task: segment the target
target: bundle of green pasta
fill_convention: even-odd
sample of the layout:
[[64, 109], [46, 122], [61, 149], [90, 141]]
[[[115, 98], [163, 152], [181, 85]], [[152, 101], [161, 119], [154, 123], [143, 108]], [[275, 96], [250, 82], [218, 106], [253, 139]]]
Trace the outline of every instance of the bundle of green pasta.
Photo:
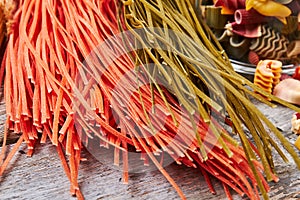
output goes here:
[[[126, 27], [132, 34], [137, 45], [132, 57], [138, 69], [142, 66], [150, 71], [149, 78], [154, 88], [158, 88], [162, 79], [166, 81], [162, 83], [168, 87], [188, 111], [191, 117], [196, 112], [203, 118], [206, 123], [212, 127], [212, 120], [224, 119], [229, 116], [231, 123], [232, 130], [238, 134], [242, 145], [257, 180], [259, 182], [253, 163], [258, 156], [263, 165], [267, 180], [272, 180], [272, 174], [275, 170], [272, 156], [273, 148], [278, 152], [283, 159], [288, 161], [281, 149], [283, 146], [291, 155], [300, 168], [300, 160], [293, 147], [277, 129], [253, 104], [250, 100], [251, 96], [271, 106], [276, 106], [252, 91], [254, 90], [276, 102], [299, 111], [297, 107], [290, 105], [258, 88], [249, 81], [234, 71], [225, 53], [203, 20], [196, 13], [190, 0], [131, 0], [123, 1], [122, 13], [125, 19]], [[249, 131], [256, 147], [258, 152], [253, 151], [245, 130]], [[280, 140], [280, 145], [273, 140], [271, 132]], [[233, 156], [232, 152], [227, 151], [228, 157]], [[222, 134], [216, 131], [214, 133], [217, 137]], [[205, 150], [200, 152], [205, 156]], [[222, 147], [226, 150], [226, 145]]]

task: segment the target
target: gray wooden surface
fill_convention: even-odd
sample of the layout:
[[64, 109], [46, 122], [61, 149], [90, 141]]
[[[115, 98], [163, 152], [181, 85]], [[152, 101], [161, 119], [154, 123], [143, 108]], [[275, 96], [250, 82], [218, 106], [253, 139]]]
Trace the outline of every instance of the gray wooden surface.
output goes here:
[[[69, 182], [65, 175], [55, 149], [50, 143], [46, 144], [39, 144], [32, 158], [28, 158], [20, 150], [10, 164], [4, 176], [0, 178], [0, 199], [34, 199], [38, 200], [45, 199], [75, 199], [69, 195]], [[156, 170], [139, 174], [131, 174], [128, 185], [123, 184], [121, 180], [122, 176], [122, 172], [114, 167], [100, 163], [87, 152], [82, 153], [89, 159], [80, 166], [79, 184], [86, 199], [131, 199], [135, 200], [158, 199], [179, 199], [177, 194], [160, 172]], [[213, 180], [217, 194], [213, 196], [209, 191], [203, 178], [197, 170], [174, 164], [170, 164], [166, 169], [179, 185], [187, 196], [187, 199], [199, 199], [203, 200], [208, 199], [212, 200], [217, 199], [227, 199], [220, 184]], [[282, 159], [275, 159], [277, 171], [280, 179], [278, 183], [270, 183], [271, 186], [270, 199], [300, 199], [300, 172], [292, 161], [288, 163], [283, 163]], [[279, 127], [293, 144], [297, 137], [289, 131], [291, 127], [290, 120], [293, 111], [279, 106], [278, 108], [273, 109], [261, 104], [256, 103], [259, 108]], [[241, 197], [233, 193], [235, 199], [242, 199]], [[26, 150], [25, 145], [21, 149]]]

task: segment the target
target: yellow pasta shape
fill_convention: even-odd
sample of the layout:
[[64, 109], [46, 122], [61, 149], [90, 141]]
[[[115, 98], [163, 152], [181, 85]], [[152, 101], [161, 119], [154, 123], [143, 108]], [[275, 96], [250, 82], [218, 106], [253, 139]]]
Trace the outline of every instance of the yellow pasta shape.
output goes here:
[[276, 17], [281, 21], [286, 24], [286, 19], [284, 18], [290, 15], [291, 15], [291, 11], [288, 7], [284, 5], [271, 0], [246, 0], [246, 10], [251, 10], [249, 9], [253, 8], [261, 14], [267, 16], [272, 16]]

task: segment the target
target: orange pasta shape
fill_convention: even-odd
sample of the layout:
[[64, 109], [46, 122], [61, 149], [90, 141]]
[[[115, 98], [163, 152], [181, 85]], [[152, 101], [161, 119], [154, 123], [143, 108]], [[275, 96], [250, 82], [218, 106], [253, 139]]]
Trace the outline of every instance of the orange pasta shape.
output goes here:
[[258, 86], [268, 93], [272, 93], [273, 89], [280, 81], [281, 74], [282, 68], [282, 64], [280, 61], [274, 60], [263, 60], [259, 62], [257, 66], [254, 78], [254, 84]]

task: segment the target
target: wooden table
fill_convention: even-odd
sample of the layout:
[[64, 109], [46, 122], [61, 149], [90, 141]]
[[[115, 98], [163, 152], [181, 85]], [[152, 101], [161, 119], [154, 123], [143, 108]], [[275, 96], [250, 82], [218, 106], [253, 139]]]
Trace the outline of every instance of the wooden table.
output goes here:
[[[55, 149], [50, 143], [38, 145], [33, 157], [29, 158], [20, 150], [10, 164], [4, 176], [0, 178], [0, 199], [34, 199], [38, 200], [45, 199], [75, 199], [69, 195], [69, 181], [65, 175]], [[93, 157], [87, 152], [83, 153], [89, 160], [82, 163], [80, 167], [79, 183], [82, 191], [87, 200], [98, 199], [122, 199], [144, 200], [149, 199], [153, 200], [158, 199], [179, 199], [178, 195], [159, 171], [157, 170], [139, 174], [131, 174], [128, 185], [122, 184], [122, 172], [114, 167], [102, 164]], [[217, 193], [215, 196], [211, 194], [203, 178], [198, 170], [185, 167], [173, 163], [165, 168], [168, 172], [182, 188], [188, 199], [200, 199], [202, 200], [227, 199], [220, 184], [213, 179]], [[300, 172], [291, 159], [291, 163], [285, 163], [275, 155], [276, 167], [280, 179], [279, 183], [270, 183], [272, 189], [269, 194], [271, 200], [280, 199], [300, 199]], [[293, 111], [280, 106], [274, 109], [268, 107], [257, 102], [255, 103], [270, 120], [275, 123], [278, 128], [280, 128], [292, 144], [297, 138], [290, 130], [291, 126], [290, 121]], [[5, 120], [2, 104], [1, 121]], [[233, 192], [235, 199], [243, 199]], [[25, 150], [25, 144], [21, 149]], [[11, 143], [10, 147], [14, 146]]]

